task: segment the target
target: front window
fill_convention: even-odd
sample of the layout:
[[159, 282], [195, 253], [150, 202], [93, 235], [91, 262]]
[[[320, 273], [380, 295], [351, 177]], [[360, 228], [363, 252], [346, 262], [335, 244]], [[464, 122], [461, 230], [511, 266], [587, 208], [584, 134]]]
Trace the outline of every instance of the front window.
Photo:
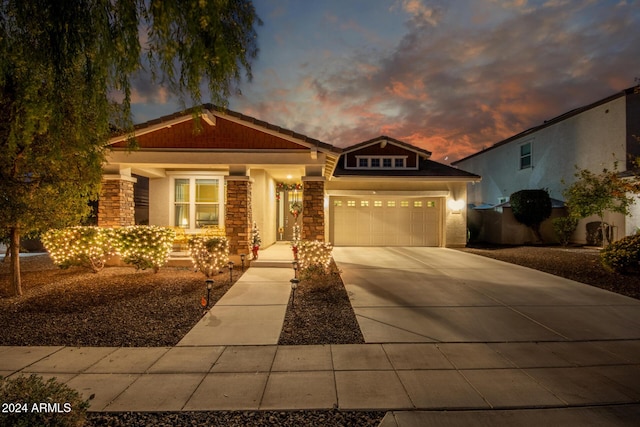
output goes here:
[[220, 226], [222, 217], [221, 212], [223, 208], [220, 202], [223, 198], [224, 185], [221, 185], [222, 177], [192, 177], [188, 178], [174, 178], [174, 199], [173, 224], [187, 230], [195, 230], [210, 226]]

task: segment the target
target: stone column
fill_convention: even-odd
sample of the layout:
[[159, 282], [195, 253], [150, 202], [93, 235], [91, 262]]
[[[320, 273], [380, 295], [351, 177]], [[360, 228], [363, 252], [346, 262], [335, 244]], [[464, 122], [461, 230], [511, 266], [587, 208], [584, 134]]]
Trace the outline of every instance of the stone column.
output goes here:
[[302, 177], [303, 185], [303, 212], [302, 239], [307, 240], [315, 240], [324, 241], [325, 230], [324, 211], [324, 177], [306, 176]]
[[98, 226], [110, 228], [135, 225], [134, 184], [137, 180], [131, 176], [114, 174], [116, 175], [103, 175], [101, 190], [98, 205]]
[[225, 225], [226, 234], [229, 244], [229, 252], [231, 256], [248, 253], [251, 236], [252, 222], [251, 197], [252, 184], [249, 176], [226, 176], [227, 192], [226, 196]]

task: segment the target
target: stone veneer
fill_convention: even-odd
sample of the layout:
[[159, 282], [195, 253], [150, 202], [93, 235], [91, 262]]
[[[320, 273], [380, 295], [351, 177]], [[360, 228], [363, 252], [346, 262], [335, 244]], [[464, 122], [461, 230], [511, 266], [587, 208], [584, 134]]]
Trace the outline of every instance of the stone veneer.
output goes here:
[[119, 178], [103, 178], [98, 206], [98, 226], [111, 228], [116, 227], [135, 225], [135, 217], [134, 186], [135, 178], [127, 177]]
[[251, 196], [252, 184], [248, 176], [227, 176], [227, 187], [225, 221], [226, 234], [229, 244], [229, 251], [230, 255], [248, 254], [251, 236], [252, 224]]
[[324, 241], [325, 230], [324, 225], [324, 182], [323, 178], [309, 178], [303, 177], [303, 210], [302, 239], [307, 240], [315, 240]]

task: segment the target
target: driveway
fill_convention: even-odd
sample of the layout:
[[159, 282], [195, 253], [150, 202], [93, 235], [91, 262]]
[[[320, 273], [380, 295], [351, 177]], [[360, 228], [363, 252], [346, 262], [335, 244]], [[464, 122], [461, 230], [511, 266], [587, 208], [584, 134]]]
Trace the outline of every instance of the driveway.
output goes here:
[[431, 342], [555, 342], [607, 340], [640, 340], [640, 301], [576, 282], [527, 268], [451, 249], [442, 248], [354, 247], [336, 247], [333, 252], [366, 343]]

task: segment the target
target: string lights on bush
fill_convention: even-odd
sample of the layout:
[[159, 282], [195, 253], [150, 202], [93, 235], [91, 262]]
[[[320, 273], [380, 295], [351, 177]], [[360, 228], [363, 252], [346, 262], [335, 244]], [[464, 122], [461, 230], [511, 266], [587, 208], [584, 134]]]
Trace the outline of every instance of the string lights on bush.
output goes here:
[[189, 249], [189, 254], [191, 258], [195, 269], [202, 272], [208, 278], [216, 274], [227, 265], [229, 254], [229, 249], [228, 240], [224, 237], [215, 237], [209, 238], [197, 235], [189, 237], [188, 243]]

